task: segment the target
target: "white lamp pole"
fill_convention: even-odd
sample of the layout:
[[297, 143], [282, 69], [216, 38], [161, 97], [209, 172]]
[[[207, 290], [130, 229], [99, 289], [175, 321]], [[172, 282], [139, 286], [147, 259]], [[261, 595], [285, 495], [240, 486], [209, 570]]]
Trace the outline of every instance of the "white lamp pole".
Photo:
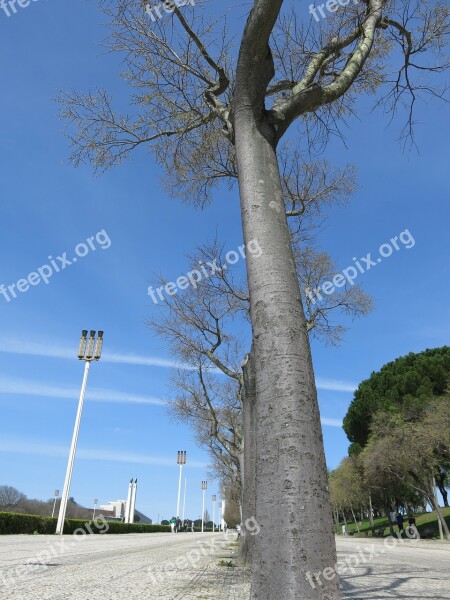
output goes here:
[[182, 468], [183, 466], [186, 462], [186, 451], [178, 451], [177, 456], [177, 463], [180, 467], [179, 477], [178, 494], [177, 507], [176, 518], [178, 519], [180, 515], [180, 504], [181, 494], [182, 472]]
[[91, 329], [89, 340], [87, 338], [87, 330], [83, 330], [78, 353], [78, 358], [85, 361], [84, 373], [73, 434], [67, 467], [56, 530], [56, 534], [63, 535], [64, 522], [69, 494], [74, 461], [80, 425], [90, 363], [99, 360], [101, 355], [103, 340], [103, 331], [99, 331], [95, 342], [95, 331]]
[[131, 479], [129, 485], [127, 499], [125, 507], [124, 523], [130, 523], [131, 505], [132, 492], [133, 484], [133, 479]]
[[134, 523], [135, 513], [136, 500], [137, 490], [137, 480], [136, 478], [134, 484], [132, 484], [132, 490], [130, 506], [129, 521], [127, 522], [131, 523]]
[[59, 496], [59, 490], [55, 490], [54, 496], [54, 500], [52, 514], [52, 518], [54, 518], [54, 516], [56, 505], [57, 499]]
[[182, 518], [183, 524], [184, 526], [185, 516], [186, 496], [187, 479], [185, 476], [184, 496], [183, 505], [183, 516]]
[[202, 513], [202, 522], [201, 531], [203, 534], [204, 530], [204, 525], [205, 505], [205, 494], [207, 487], [207, 481], [202, 481], [201, 487], [202, 487], [203, 496]]
[[226, 503], [225, 498], [225, 490], [223, 490], [222, 497], [222, 506], [221, 523], [222, 531], [225, 531], [225, 517], [224, 519], [225, 513], [225, 507]]
[[213, 534], [215, 531], [215, 511], [216, 499], [216, 495], [214, 495], [212, 496], [213, 510]]
[[98, 503], [98, 499], [94, 499], [94, 503], [93, 516], [93, 520], [95, 519], [96, 507]]

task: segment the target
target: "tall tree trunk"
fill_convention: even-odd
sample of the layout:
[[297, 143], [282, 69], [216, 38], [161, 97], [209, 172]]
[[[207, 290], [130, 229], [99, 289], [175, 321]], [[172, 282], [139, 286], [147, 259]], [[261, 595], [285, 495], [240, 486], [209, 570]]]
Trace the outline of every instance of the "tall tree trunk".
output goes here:
[[348, 535], [348, 525], [345, 513], [345, 510], [341, 509], [341, 511], [343, 518], [344, 523], [345, 535]]
[[358, 533], [360, 533], [359, 525], [358, 523], [354, 512], [352, 506], [350, 506], [353, 519], [354, 522], [357, 529]]
[[449, 507], [448, 498], [448, 494], [447, 490], [445, 486], [446, 473], [443, 471], [441, 471], [437, 474], [436, 479], [437, 487], [438, 487], [443, 499], [445, 507]]
[[[255, 368], [253, 350], [246, 357], [242, 366], [243, 376], [243, 383], [241, 391], [243, 410], [244, 452], [242, 471], [243, 513], [241, 526], [240, 551], [241, 558], [247, 563], [251, 562], [253, 557], [254, 541], [257, 529], [253, 520], [256, 514], [255, 495], [256, 473], [256, 417], [255, 412], [256, 394]], [[247, 526], [250, 518], [251, 527]]]
[[338, 510], [336, 509], [337, 510], [333, 510], [333, 515], [335, 527], [336, 536], [340, 534], [339, 528], [339, 525]]
[[428, 495], [430, 501], [437, 513], [438, 519], [440, 522], [444, 533], [448, 541], [450, 541], [450, 532], [443, 514], [438, 502], [435, 489], [434, 480], [432, 480], [431, 485], [431, 489]]
[[373, 533], [374, 525], [373, 511], [371, 495], [369, 492], [369, 515], [370, 523], [372, 531]]
[[305, 600], [340, 599], [337, 574], [330, 582], [321, 578], [322, 585], [313, 583], [306, 578], [336, 564], [335, 540], [332, 531], [332, 519], [320, 418], [307, 330], [286, 217], [274, 140], [275, 132], [264, 120], [264, 111], [254, 110], [256, 92], [253, 84], [260, 88], [260, 76], [268, 81], [272, 78], [270, 50], [267, 50], [267, 64], [253, 64], [251, 51], [247, 47], [244, 54], [249, 58], [239, 60], [234, 98], [234, 123], [241, 206], [245, 242], [257, 241], [262, 253], [247, 253], [247, 272], [250, 296], [250, 309], [253, 332], [256, 376], [256, 431], [257, 441], [256, 476], [256, 518], [261, 529], [255, 540], [255, 555], [252, 571], [251, 598], [259, 600]]
[[394, 524], [391, 520], [392, 505], [391, 504], [393, 503], [390, 503], [388, 507], [385, 507], [386, 515], [387, 513], [389, 523], [390, 535], [393, 537], [395, 534], [394, 528]]

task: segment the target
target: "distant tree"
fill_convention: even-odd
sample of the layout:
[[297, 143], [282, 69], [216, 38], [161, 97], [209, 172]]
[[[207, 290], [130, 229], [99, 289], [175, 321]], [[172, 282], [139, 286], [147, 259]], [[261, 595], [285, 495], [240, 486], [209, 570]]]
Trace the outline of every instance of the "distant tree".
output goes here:
[[0, 488], [0, 509], [5, 510], [10, 510], [19, 506], [26, 498], [24, 494], [15, 488], [10, 486], [2, 485]]
[[[371, 377], [360, 384], [344, 419], [343, 427], [351, 443], [349, 454], [357, 453], [367, 444], [373, 421], [378, 414], [396, 413], [406, 422], [413, 423], [419, 421], [435, 397], [442, 396], [450, 384], [450, 347], [445, 347], [428, 350], [417, 354], [411, 353], [383, 366], [378, 372], [372, 373]], [[448, 507], [448, 494], [446, 488], [446, 482], [450, 467], [450, 457], [441, 452], [441, 464], [437, 465], [434, 475], [445, 504]]]
[[164, 519], [161, 521], [161, 525], [170, 525], [169, 521], [165, 519]]
[[450, 533], [435, 496], [433, 478], [443, 460], [442, 456], [450, 456], [450, 398], [435, 398], [424, 411], [422, 418], [412, 423], [405, 421], [399, 413], [382, 413], [377, 415], [372, 424], [372, 432], [368, 442], [361, 455], [369, 480], [376, 474], [385, 485], [404, 484], [425, 496], [437, 513], [449, 541]]
[[412, 421], [419, 417], [431, 398], [444, 394], [450, 382], [450, 347], [445, 346], [440, 348], [432, 349], [416, 354], [411, 353], [385, 365], [377, 372], [372, 373], [369, 379], [363, 381], [355, 392], [354, 396], [343, 422], [344, 429], [350, 441], [362, 447], [367, 443], [373, 416], [381, 411], [395, 410], [400, 412], [405, 420]]
[[[364, 478], [363, 466], [359, 457], [355, 456], [345, 458], [340, 464], [330, 475], [330, 484], [331, 500], [334, 511], [340, 512], [346, 521], [345, 510], [349, 511], [357, 529], [359, 528], [355, 513], [363, 506], [369, 513], [369, 490], [366, 482]], [[339, 520], [335, 517], [335, 523]]]

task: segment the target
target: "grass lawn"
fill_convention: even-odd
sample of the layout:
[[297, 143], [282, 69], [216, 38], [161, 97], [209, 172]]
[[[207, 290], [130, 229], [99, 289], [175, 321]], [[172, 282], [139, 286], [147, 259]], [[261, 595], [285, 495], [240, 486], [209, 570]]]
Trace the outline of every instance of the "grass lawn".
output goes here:
[[[439, 530], [438, 525], [437, 514], [434, 510], [434, 512], [419, 514], [421, 515], [415, 514], [416, 521], [416, 525], [420, 534], [425, 533], [425, 530], [432, 531], [431, 536], [434, 538], [439, 538]], [[386, 536], [390, 535], [389, 522], [387, 517], [374, 519], [374, 528], [377, 533], [384, 529], [383, 535]], [[360, 533], [358, 534], [365, 537], [373, 535], [372, 529], [368, 520], [366, 521], [362, 521], [359, 527]], [[354, 523], [348, 522], [348, 530], [349, 534], [358, 536], [357, 528]], [[441, 508], [448, 526], [450, 529], [450, 508]], [[406, 528], [408, 524], [407, 518], [405, 518], [404, 528]], [[399, 530], [396, 524], [394, 528], [395, 533]], [[340, 522], [340, 530], [342, 531], [343, 522]]]

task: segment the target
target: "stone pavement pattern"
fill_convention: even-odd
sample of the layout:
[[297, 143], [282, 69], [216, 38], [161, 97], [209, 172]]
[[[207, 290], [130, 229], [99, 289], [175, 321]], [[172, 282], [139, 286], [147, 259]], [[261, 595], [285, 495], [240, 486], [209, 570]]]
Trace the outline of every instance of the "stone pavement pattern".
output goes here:
[[[237, 549], [234, 535], [212, 534], [147, 534], [113, 535], [88, 535], [77, 541], [71, 536], [0, 536], [0, 599], [5, 600], [119, 600], [125, 599], [196, 600], [249, 600], [249, 573], [239, 568], [220, 566], [219, 561], [236, 563], [233, 557]], [[388, 548], [383, 540], [338, 538], [338, 560], [347, 560], [353, 566], [342, 577], [342, 600], [377, 600], [387, 598], [409, 600], [450, 600], [450, 544], [426, 541], [398, 543], [392, 548]]]
[[402, 544], [398, 539], [394, 545], [394, 539], [379, 540], [370, 538], [337, 538], [338, 561], [353, 556], [353, 559], [348, 559], [348, 564], [355, 564], [360, 548], [367, 561], [365, 564], [360, 558], [359, 564], [353, 568], [353, 574], [350, 570], [341, 577], [342, 600], [376, 600], [386, 598], [405, 600], [450, 600], [450, 542], [404, 540]]
[[235, 570], [219, 565], [219, 560], [230, 561], [236, 549], [235, 535], [190, 533], [170, 534], [157, 534], [102, 535], [72, 536], [0, 536], [0, 600], [120, 600], [127, 599], [196, 600], [212, 598], [216, 600], [229, 600], [232, 588], [239, 587]]

